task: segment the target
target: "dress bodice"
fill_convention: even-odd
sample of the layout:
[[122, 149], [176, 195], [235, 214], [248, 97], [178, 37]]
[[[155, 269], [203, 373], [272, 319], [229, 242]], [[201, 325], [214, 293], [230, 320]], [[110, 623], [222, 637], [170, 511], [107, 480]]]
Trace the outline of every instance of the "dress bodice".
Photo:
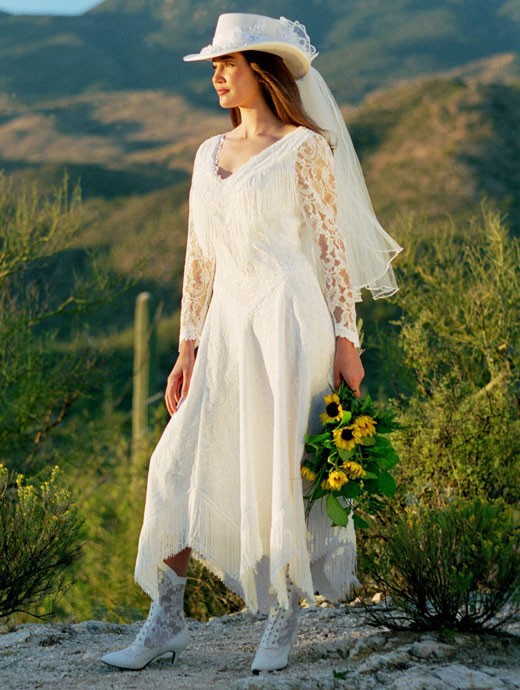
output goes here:
[[199, 339], [214, 285], [236, 291], [244, 296], [269, 286], [293, 273], [312, 270], [318, 278], [333, 320], [336, 334], [346, 337], [358, 346], [354, 301], [350, 292], [345, 247], [337, 227], [337, 205], [332, 151], [324, 137], [304, 127], [299, 127], [251, 158], [226, 179], [219, 176], [217, 162], [223, 134], [204, 141], [196, 154], [190, 196], [189, 225], [183, 291], [180, 340]]

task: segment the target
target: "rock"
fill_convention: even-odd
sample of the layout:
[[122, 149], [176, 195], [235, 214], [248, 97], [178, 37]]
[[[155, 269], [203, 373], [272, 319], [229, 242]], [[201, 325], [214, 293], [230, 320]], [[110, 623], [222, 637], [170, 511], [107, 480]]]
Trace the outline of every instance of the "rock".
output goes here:
[[361, 659], [372, 653], [383, 649], [387, 641], [385, 637], [381, 635], [374, 634], [363, 638], [358, 641], [351, 650], [349, 656], [350, 659], [357, 660]]
[[385, 690], [452, 690], [452, 686], [448, 686], [442, 681], [427, 674], [422, 670], [415, 670], [411, 672], [407, 671], [393, 680], [393, 682]]
[[332, 673], [330, 679], [324, 680], [317, 686], [316, 680], [303, 677], [284, 678], [276, 674], [261, 674], [257, 677], [253, 677], [240, 680], [233, 685], [233, 690], [317, 690], [318, 687], [322, 690], [334, 690], [336, 686]]
[[484, 666], [479, 670], [499, 679], [508, 687], [513, 688], [520, 688], [520, 667], [518, 666], [514, 669], [509, 669], [501, 667], [492, 667]]
[[[520, 638], [510, 637], [461, 635], [457, 641], [439, 641], [432, 634], [383, 632], [367, 624], [368, 617], [362, 608], [314, 606], [301, 610], [298, 640], [291, 655], [289, 667], [279, 672], [252, 677], [250, 667], [266, 618], [241, 612], [205, 623], [190, 620], [188, 624], [194, 641], [172, 666], [168, 657], [153, 660], [146, 669], [138, 673], [124, 673], [102, 664], [99, 659], [106, 652], [123, 648], [132, 642], [140, 624], [118, 625], [97, 621], [87, 621], [77, 624], [27, 624], [0, 635], [0, 685], [11, 690], [149, 690], [339, 690], [485, 690], [519, 690], [520, 686], [516, 681], [520, 664]], [[513, 632], [518, 636], [520, 632], [518, 625]]]
[[122, 625], [114, 624], [102, 621], [97, 621], [89, 620], [76, 624], [72, 624], [69, 626], [72, 632], [79, 634], [86, 632], [92, 634], [123, 633], [127, 627]]
[[373, 654], [366, 659], [363, 663], [358, 666], [357, 672], [362, 674], [375, 673], [388, 669], [393, 670], [393, 669], [404, 670], [408, 669], [411, 665], [410, 657], [406, 651], [402, 650], [397, 651], [384, 654]]
[[420, 659], [440, 658], [451, 658], [454, 652], [452, 647], [446, 644], [443, 644], [430, 639], [424, 640], [415, 643], [409, 647], [409, 653], [412, 657], [416, 657]]
[[29, 630], [19, 630], [21, 631], [7, 633], [0, 635], [0, 649], [4, 649], [21, 643], [26, 641], [30, 636]]
[[434, 671], [435, 676], [442, 680], [451, 688], [455, 688], [458, 690], [496, 690], [506, 687], [500, 679], [483, 672], [477, 670], [471, 669], [464, 665], [452, 664], [452, 665], [439, 668]]

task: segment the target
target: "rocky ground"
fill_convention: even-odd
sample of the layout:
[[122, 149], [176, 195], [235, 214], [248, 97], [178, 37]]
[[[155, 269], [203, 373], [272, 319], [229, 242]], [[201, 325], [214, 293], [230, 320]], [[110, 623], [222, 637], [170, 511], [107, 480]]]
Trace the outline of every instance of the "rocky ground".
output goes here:
[[330, 690], [334, 689], [355, 690], [491, 690], [520, 688], [520, 631], [512, 626], [509, 635], [475, 635], [457, 634], [447, 638], [425, 633], [397, 633], [368, 626], [364, 608], [355, 606], [334, 608], [315, 606], [301, 610], [298, 640], [293, 650], [289, 667], [281, 672], [251, 676], [249, 667], [264, 624], [263, 617], [244, 613], [214, 619], [207, 623], [189, 621], [194, 641], [173, 666], [166, 657], [153, 662], [141, 672], [122, 672], [102, 664], [99, 659], [105, 652], [121, 648], [130, 643], [139, 628], [139, 624], [121, 625], [92, 621], [75, 624], [26, 624], [0, 634], [0, 687], [11, 690], [53, 689], [102, 690], [171, 690]]

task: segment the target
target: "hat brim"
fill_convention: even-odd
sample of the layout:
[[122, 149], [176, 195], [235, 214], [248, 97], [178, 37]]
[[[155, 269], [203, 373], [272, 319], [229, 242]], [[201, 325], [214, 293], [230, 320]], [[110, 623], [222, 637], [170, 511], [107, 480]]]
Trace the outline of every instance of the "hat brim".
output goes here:
[[229, 47], [224, 50], [222, 49], [208, 50], [203, 53], [192, 54], [184, 56], [183, 60], [187, 62], [210, 60], [214, 58], [233, 53], [254, 50], [273, 54], [277, 55], [283, 59], [294, 78], [298, 79], [304, 76], [310, 68], [310, 61], [298, 48], [290, 46], [286, 43], [272, 42], [261, 42], [238, 47]]

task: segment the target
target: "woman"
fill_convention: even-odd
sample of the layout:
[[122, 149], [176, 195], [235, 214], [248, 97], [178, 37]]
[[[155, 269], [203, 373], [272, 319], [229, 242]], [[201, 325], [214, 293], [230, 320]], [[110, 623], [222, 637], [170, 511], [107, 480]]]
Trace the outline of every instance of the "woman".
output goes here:
[[[266, 628], [251, 668], [255, 672], [285, 668], [295, 636], [299, 595], [311, 600], [316, 589], [334, 601], [346, 595], [355, 577], [355, 538], [353, 526], [332, 529], [325, 512], [314, 506], [306, 524], [300, 470], [304, 436], [316, 423], [316, 409], [332, 382], [337, 388], [342, 377], [358, 396], [364, 374], [359, 355], [354, 303], [363, 287], [369, 287], [378, 295], [396, 291], [389, 263], [399, 248], [377, 224], [338, 108], [310, 64], [316, 53], [301, 24], [243, 13], [221, 15], [212, 45], [185, 60], [212, 60], [213, 84], [222, 107], [230, 110], [234, 130], [203, 142], [196, 155], [190, 198], [190, 216], [183, 288], [179, 356], [168, 379], [165, 400], [171, 419], [151, 459], [145, 513], [136, 567], [136, 580], [153, 599], [148, 619], [131, 647], [102, 657], [105, 664], [136, 670], [167, 651], [177, 656], [190, 641], [181, 608], [191, 549], [254, 611], [270, 611]], [[346, 202], [337, 194], [338, 175], [343, 184], [347, 179]], [[303, 105], [316, 112], [323, 122], [314, 121]], [[367, 263], [373, 274], [366, 279]]]

